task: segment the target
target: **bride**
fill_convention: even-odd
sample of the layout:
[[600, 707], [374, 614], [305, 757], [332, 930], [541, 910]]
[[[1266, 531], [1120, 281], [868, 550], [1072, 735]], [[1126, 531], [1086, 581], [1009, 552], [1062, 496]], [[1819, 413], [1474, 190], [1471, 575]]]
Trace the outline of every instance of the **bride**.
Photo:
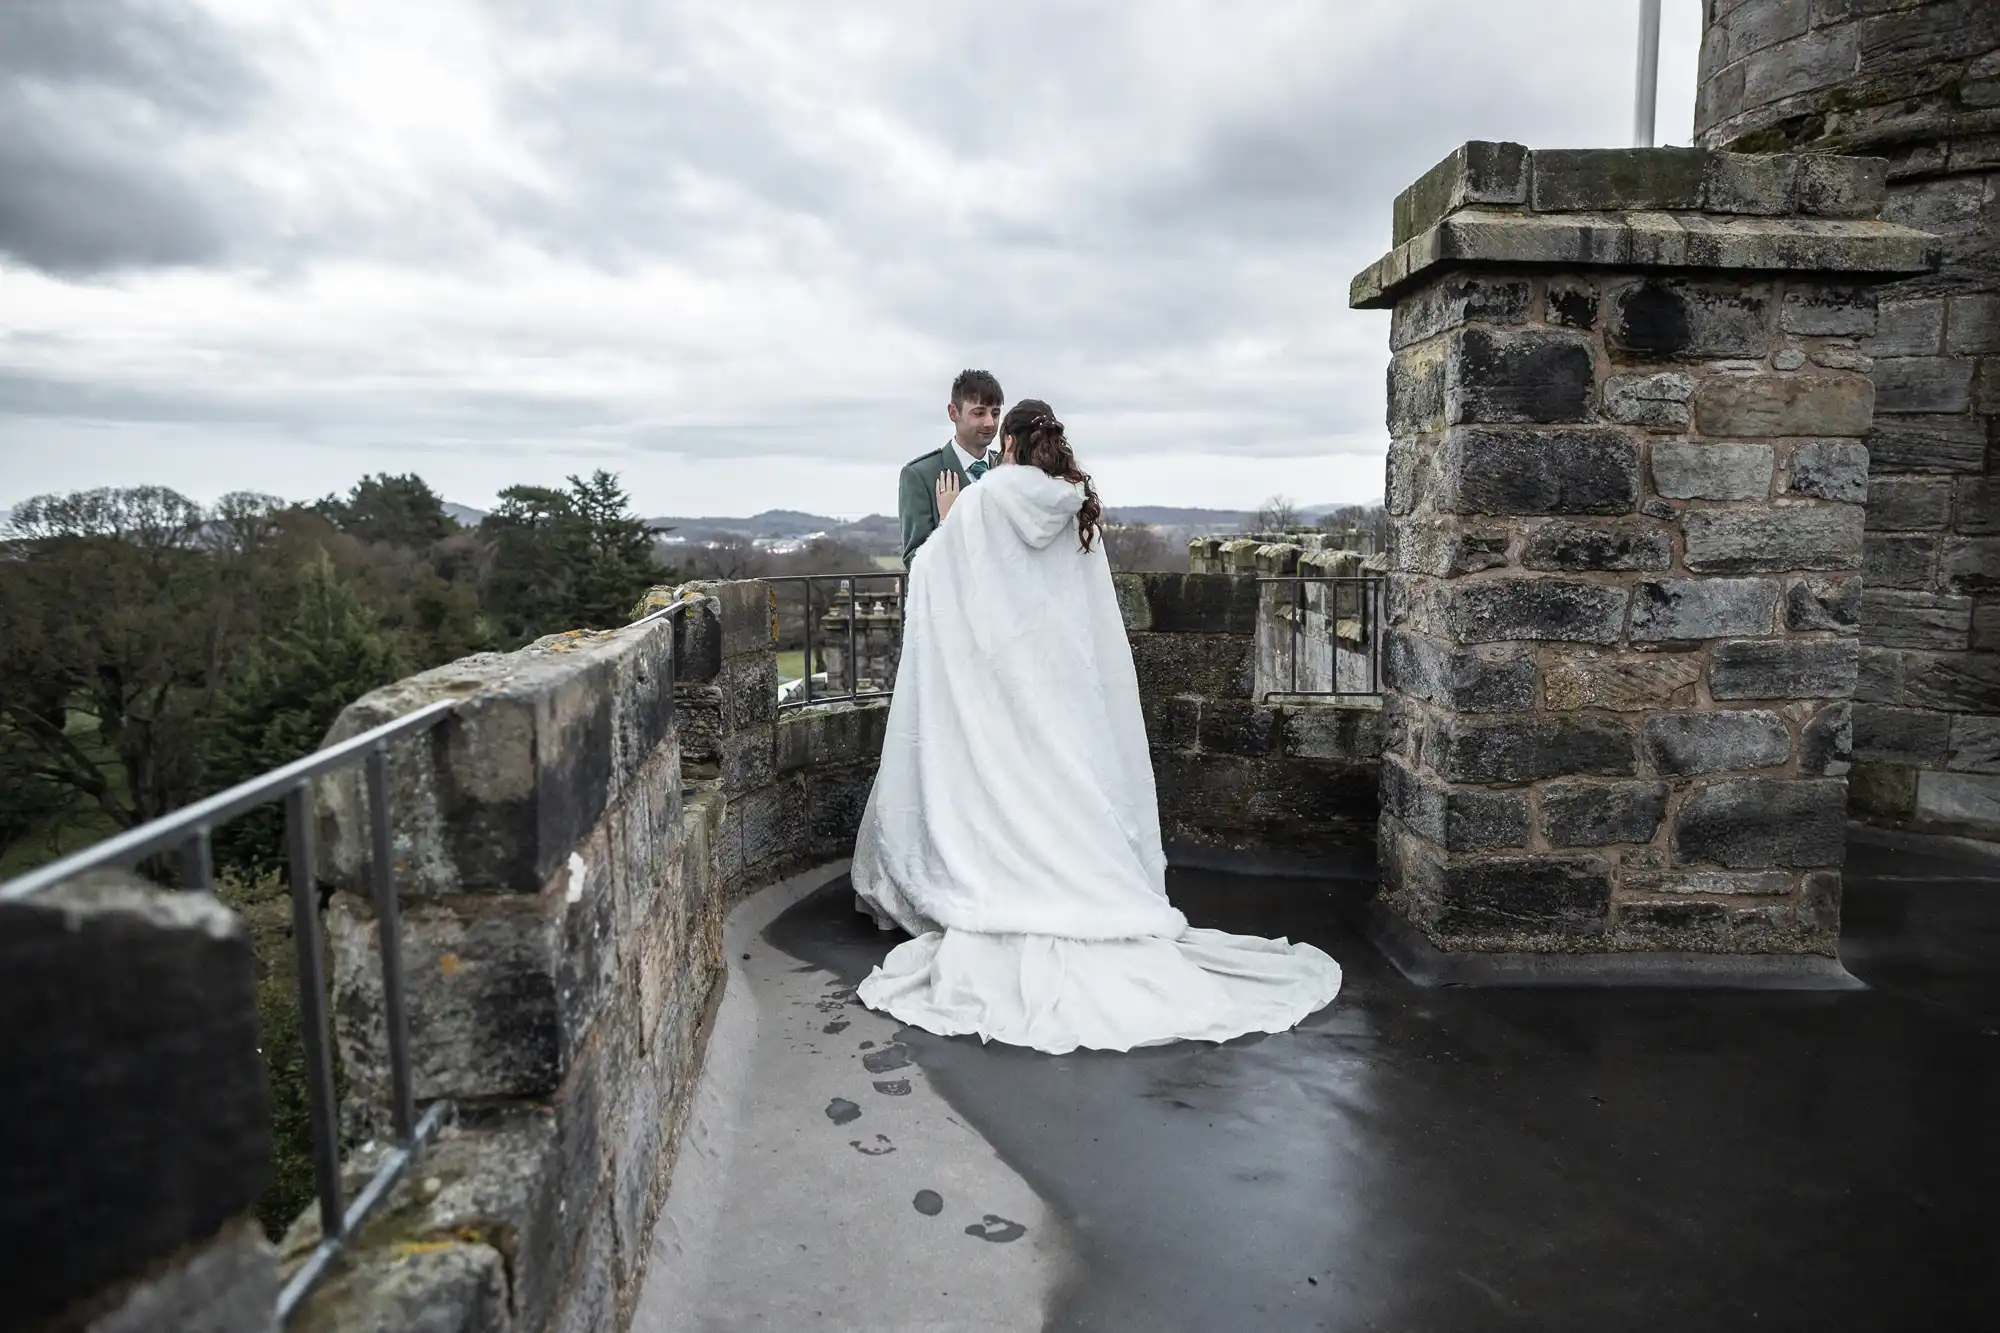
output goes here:
[[1024, 400], [1001, 422], [1002, 464], [959, 495], [941, 495], [944, 518], [915, 561], [908, 584], [905, 638], [879, 772], [859, 832], [852, 874], [860, 908], [910, 934], [858, 988], [863, 1003], [936, 1034], [968, 1034], [1059, 1054], [1083, 1047], [1121, 1051], [1185, 1039], [1223, 1041], [1249, 1032], [1282, 1032], [1335, 998], [1342, 974], [1334, 960], [1315, 947], [1191, 927], [1168, 900], [1155, 788], [1133, 663], [1102, 545], [1100, 502], [1047, 403]]

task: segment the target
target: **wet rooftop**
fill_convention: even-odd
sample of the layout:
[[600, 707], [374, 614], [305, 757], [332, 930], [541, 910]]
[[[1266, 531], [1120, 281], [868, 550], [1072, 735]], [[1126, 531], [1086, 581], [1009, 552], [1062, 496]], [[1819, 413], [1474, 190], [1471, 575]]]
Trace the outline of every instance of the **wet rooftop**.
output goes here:
[[[1366, 884], [1176, 869], [1169, 891], [1196, 924], [1308, 940], [1332, 952], [1347, 974], [1339, 1000], [1292, 1032], [1231, 1042], [1055, 1057], [901, 1028], [855, 1003], [851, 988], [894, 942], [854, 914], [845, 877], [822, 875], [766, 908], [740, 958], [765, 1017], [742, 1060], [766, 1069], [740, 1122], [737, 1163], [765, 1159], [784, 1191], [732, 1189], [726, 1217], [678, 1222], [713, 1229], [740, 1262], [682, 1276], [682, 1315], [637, 1326], [1138, 1329], [1880, 1329], [1979, 1325], [2000, 1302], [2000, 1229], [1993, 1205], [2000, 1150], [2000, 861], [1965, 845], [1867, 842], [1850, 848], [1842, 958], [1868, 989], [1842, 992], [1425, 989], [1408, 983], [1349, 924]], [[919, 1135], [899, 1161], [896, 1135]]]

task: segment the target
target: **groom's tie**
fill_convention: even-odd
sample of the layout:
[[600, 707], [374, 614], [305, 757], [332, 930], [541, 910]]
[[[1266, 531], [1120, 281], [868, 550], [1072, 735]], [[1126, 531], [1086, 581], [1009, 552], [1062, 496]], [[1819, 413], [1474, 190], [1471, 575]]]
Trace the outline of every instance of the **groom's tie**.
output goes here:
[[967, 469], [967, 477], [969, 482], [976, 482], [988, 472], [991, 466], [990, 455], [972, 463]]

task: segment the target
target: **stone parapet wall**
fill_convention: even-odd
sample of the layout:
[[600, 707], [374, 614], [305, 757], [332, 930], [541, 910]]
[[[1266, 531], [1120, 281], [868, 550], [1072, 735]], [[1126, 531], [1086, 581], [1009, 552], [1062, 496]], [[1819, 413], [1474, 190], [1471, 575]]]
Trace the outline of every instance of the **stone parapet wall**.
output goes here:
[[[453, 1100], [458, 1120], [392, 1200], [351, 1266], [313, 1295], [304, 1328], [409, 1327], [418, 1314], [464, 1329], [607, 1329], [625, 1327], [641, 1280], [721, 975], [721, 922], [747, 891], [803, 866], [848, 854], [881, 744], [882, 704], [778, 712], [771, 595], [763, 582], [662, 589], [643, 609], [680, 604], [679, 613], [611, 633], [559, 635], [511, 655], [483, 655], [386, 687], [351, 706], [329, 739], [350, 735], [443, 697], [463, 700], [453, 715], [393, 755], [395, 846], [403, 889], [403, 940], [416, 1097]], [[325, 874], [337, 887], [329, 914], [339, 1046], [348, 1080], [349, 1173], [360, 1179], [378, 1154], [389, 1080], [360, 788], [352, 780], [326, 784], [320, 799]], [[286, 1238], [285, 1257], [295, 1261], [318, 1239], [310, 1215]]]
[[1258, 585], [1248, 576], [1121, 573], [1115, 581], [1136, 665], [1159, 794], [1162, 830], [1173, 859], [1223, 850], [1289, 858], [1348, 860], [1371, 849], [1377, 799], [1378, 711], [1369, 704], [1263, 703], [1255, 690], [1259, 613]]
[[100, 872], [0, 908], [0, 1131], [7, 1145], [0, 1177], [0, 1260], [8, 1327], [116, 1333], [195, 1328], [221, 1333], [268, 1333], [275, 1328], [277, 1265], [252, 1211], [269, 1175], [270, 1106], [257, 1029], [256, 964], [244, 923], [210, 896], [169, 892], [121, 872]]
[[2000, 837], [2000, 496], [1994, 478], [1996, 399], [2000, 399], [2000, 5], [1972, 0], [1713, 0], [1707, 6], [1695, 129], [1704, 146], [1779, 154], [1772, 162], [1811, 162], [1788, 154], [1862, 151], [1881, 157], [1887, 185], [1881, 216], [1940, 237], [1940, 267], [1881, 287], [1878, 325], [1859, 345], [1876, 386], [1861, 627], [1865, 649], [1855, 712], [1854, 809], [1873, 821]]
[[[1889, 227], [1872, 237], [1795, 213], [1756, 161], [1661, 150], [1534, 155], [1510, 145], [1467, 145], [1398, 202], [1399, 251], [1355, 280], [1363, 305], [1392, 305], [1387, 505], [1391, 518], [1381, 834], [1384, 902], [1444, 950], [1834, 952], [1860, 606], [1868, 433], [1874, 393], [1859, 344], [1878, 330], [1871, 277], [1926, 253], [1922, 240]], [[1635, 262], [1632, 247], [1558, 264], [1547, 238], [1667, 227], [1720, 238], [1694, 268], [1684, 245], [1667, 248], [1663, 265]], [[1719, 186], [1777, 198], [1749, 229], [1656, 210], [1716, 205]], [[1852, 184], [1849, 215], [1868, 205], [1866, 167], [1829, 158], [1819, 170]], [[1471, 249], [1430, 246], [1464, 208], [1479, 213]], [[1500, 196], [1583, 207], [1586, 214], [1480, 211]]]

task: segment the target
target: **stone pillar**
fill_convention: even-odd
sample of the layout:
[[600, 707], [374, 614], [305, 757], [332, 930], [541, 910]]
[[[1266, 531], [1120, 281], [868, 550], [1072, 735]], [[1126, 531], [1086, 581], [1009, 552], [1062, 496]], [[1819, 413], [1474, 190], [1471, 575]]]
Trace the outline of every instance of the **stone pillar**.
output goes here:
[[1881, 199], [1879, 163], [1827, 158], [1804, 163], [1675, 149], [1533, 152], [1516, 145], [1469, 143], [1396, 200], [1394, 251], [1354, 280], [1352, 305], [1392, 310], [1387, 505], [1391, 514], [1379, 925], [1407, 965], [1466, 980], [1616, 977], [1845, 982], [1835, 958], [1867, 453], [1873, 393], [1857, 344], [1877, 331], [1872, 284], [1934, 263], [1931, 237], [1869, 219]]
[[1862, 666], [1854, 713], [1853, 809], [1872, 821], [2000, 837], [2000, 497], [1994, 478], [1996, 402], [2000, 402], [2000, 5], [1980, 0], [1708, 0], [1695, 128], [1701, 145], [1742, 151], [1862, 153], [1887, 159], [1884, 217], [1943, 237], [1941, 268], [1882, 287], [1879, 326], [1859, 344], [1876, 386], [1861, 616]]
[[270, 1173], [270, 1100], [258, 1040], [256, 961], [243, 922], [208, 894], [166, 892], [123, 872], [98, 872], [0, 909], [0, 1132], [8, 1146], [0, 1173], [0, 1247], [5, 1326], [121, 1333], [197, 1328], [215, 1333], [268, 1333], [275, 1328], [278, 1267], [252, 1212]]

